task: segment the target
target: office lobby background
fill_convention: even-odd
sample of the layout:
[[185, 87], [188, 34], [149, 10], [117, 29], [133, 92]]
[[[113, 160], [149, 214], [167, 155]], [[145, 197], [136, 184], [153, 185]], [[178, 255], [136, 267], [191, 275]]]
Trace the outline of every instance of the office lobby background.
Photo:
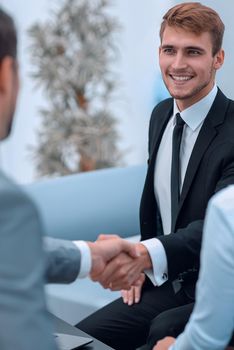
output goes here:
[[[118, 74], [121, 82], [118, 93], [119, 98], [113, 102], [111, 107], [118, 119], [118, 130], [121, 136], [119, 146], [124, 155], [123, 160], [124, 165], [132, 165], [144, 163], [147, 158], [147, 139], [148, 125], [151, 111], [156, 102], [168, 95], [160, 78], [157, 55], [159, 43], [159, 37], [158, 33], [162, 16], [168, 8], [182, 1], [164, 0], [147, 0], [143, 2], [139, 0], [110, 0], [112, 13], [119, 21], [122, 27], [118, 37], [119, 59], [113, 68]], [[0, 167], [15, 180], [20, 183], [29, 183], [36, 179], [35, 165], [29, 151], [30, 145], [35, 145], [38, 141], [36, 133], [40, 126], [39, 108], [46, 106], [46, 97], [42, 90], [37, 88], [35, 83], [30, 76], [33, 69], [31, 62], [29, 49], [30, 41], [26, 30], [37, 21], [42, 22], [48, 19], [51, 11], [61, 0], [41, 0], [37, 2], [29, 0], [0, 0], [0, 4], [15, 18], [19, 36], [19, 56], [21, 87], [14, 126], [10, 137], [0, 145]], [[224, 21], [226, 28], [224, 46], [226, 52], [225, 63], [217, 76], [218, 84], [226, 95], [234, 99], [233, 68], [234, 55], [233, 40], [234, 26], [231, 14], [234, 13], [234, 0], [206, 0], [201, 2], [212, 7], [218, 11]]]

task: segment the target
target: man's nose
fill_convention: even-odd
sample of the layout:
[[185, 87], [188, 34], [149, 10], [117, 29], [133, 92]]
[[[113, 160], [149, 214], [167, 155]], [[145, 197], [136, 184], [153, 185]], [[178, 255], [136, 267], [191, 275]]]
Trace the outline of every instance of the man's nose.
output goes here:
[[176, 70], [183, 69], [187, 67], [187, 62], [186, 58], [183, 53], [178, 52], [173, 58], [174, 58], [172, 64], [171, 63], [172, 68]]

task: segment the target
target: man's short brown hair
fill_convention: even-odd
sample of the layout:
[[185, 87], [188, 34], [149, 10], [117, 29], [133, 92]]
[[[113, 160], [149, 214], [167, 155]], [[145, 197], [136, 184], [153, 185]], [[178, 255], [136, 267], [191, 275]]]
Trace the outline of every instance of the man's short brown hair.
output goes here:
[[15, 25], [13, 20], [0, 6], [0, 61], [2, 60], [7, 56], [9, 56], [15, 59], [16, 59], [17, 53], [17, 37]]
[[182, 3], [177, 5], [173, 7], [164, 15], [160, 30], [160, 38], [162, 42], [163, 33], [166, 27], [167, 26], [180, 28], [198, 35], [205, 32], [209, 32], [211, 36], [213, 51], [212, 49], [213, 56], [221, 49], [222, 45], [224, 31], [225, 27], [220, 17], [216, 11], [209, 7], [205, 6], [198, 2], [191, 2], [187, 3]]

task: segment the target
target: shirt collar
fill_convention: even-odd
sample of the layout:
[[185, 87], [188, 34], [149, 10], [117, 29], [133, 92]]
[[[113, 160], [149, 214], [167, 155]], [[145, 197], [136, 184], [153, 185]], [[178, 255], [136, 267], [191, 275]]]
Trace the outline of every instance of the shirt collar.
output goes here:
[[180, 113], [181, 117], [190, 128], [194, 131], [199, 127], [206, 117], [213, 103], [217, 93], [218, 89], [217, 90], [217, 85], [215, 84], [212, 90], [202, 99], [188, 108], [181, 112], [179, 110], [176, 103], [175, 99], [174, 98], [173, 117], [173, 124], [175, 124], [176, 122], [175, 114]]

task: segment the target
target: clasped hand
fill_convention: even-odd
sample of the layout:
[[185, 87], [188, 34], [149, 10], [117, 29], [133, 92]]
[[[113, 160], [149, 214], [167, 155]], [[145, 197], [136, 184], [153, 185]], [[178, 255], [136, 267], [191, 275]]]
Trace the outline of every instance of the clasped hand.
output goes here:
[[98, 281], [104, 288], [108, 288], [114, 291], [123, 289], [128, 291], [133, 285], [137, 284], [143, 269], [142, 258], [137, 248], [137, 245], [129, 242], [116, 235], [100, 235], [97, 241], [89, 244], [92, 256], [92, 268], [90, 276], [93, 281]]
[[153, 350], [168, 350], [175, 342], [175, 338], [168, 336], [161, 340], [157, 342], [158, 343], [154, 346]]

